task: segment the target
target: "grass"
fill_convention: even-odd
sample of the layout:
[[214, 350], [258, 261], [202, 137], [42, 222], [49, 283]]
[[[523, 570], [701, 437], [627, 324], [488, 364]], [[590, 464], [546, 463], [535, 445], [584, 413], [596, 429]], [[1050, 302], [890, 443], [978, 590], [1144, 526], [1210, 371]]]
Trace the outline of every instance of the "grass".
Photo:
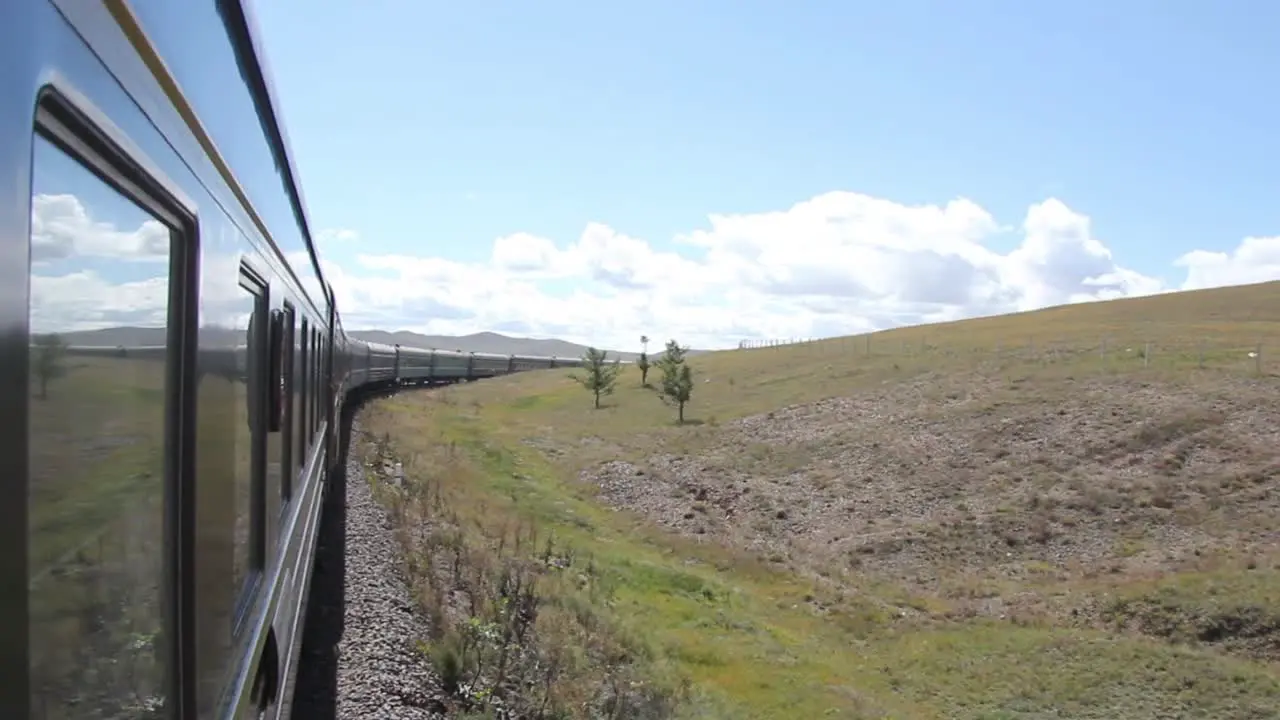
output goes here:
[[[687, 426], [628, 370], [602, 410], [562, 371], [537, 372], [379, 401], [360, 420], [385, 454], [403, 459], [414, 489], [440, 498], [431, 515], [401, 515], [401, 521], [462, 527], [484, 563], [511, 556], [512, 527], [531, 528], [573, 550], [583, 581], [539, 581], [539, 603], [552, 609], [580, 603], [616, 643], [631, 648], [633, 677], [653, 677], [683, 717], [1137, 718], [1273, 718], [1280, 703], [1280, 573], [1275, 509], [1279, 454], [1273, 436], [1280, 396], [1270, 375], [1268, 341], [1280, 352], [1280, 284], [1269, 283], [882, 332], [866, 337], [690, 357], [697, 376]], [[599, 697], [608, 673], [560, 677], [567, 696]], [[406, 529], [401, 538], [423, 568], [435, 552]], [[582, 632], [536, 634], [543, 644], [581, 642]], [[1148, 360], [1120, 349], [1151, 344]], [[1098, 351], [1104, 335], [1116, 350], [1106, 358]], [[462, 623], [468, 612], [456, 610], [443, 624]], [[1247, 356], [1262, 343], [1263, 363]]]

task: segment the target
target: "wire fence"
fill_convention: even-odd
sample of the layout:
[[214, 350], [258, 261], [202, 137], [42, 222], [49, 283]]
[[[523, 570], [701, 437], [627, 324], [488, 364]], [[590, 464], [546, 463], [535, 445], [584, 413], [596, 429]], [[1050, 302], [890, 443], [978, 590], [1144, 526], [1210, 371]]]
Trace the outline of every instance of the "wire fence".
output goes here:
[[958, 359], [988, 360], [998, 363], [1085, 364], [1119, 370], [1124, 369], [1194, 368], [1224, 370], [1262, 375], [1280, 373], [1280, 338], [1247, 340], [1239, 336], [1152, 340], [1105, 336], [1094, 339], [1076, 337], [1051, 339], [1033, 337], [988, 341], [978, 338], [958, 339], [949, 337], [932, 340], [926, 336], [891, 338], [864, 335], [821, 339], [785, 339], [743, 340], [737, 350], [762, 352], [786, 348], [821, 354], [875, 358]]

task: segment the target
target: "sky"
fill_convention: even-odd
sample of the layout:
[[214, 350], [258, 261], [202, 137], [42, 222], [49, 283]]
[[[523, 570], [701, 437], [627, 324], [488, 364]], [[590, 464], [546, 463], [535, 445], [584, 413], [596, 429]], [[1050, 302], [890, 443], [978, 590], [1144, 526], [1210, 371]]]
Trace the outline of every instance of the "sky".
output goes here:
[[[704, 348], [736, 346], [743, 339], [819, 337], [1089, 300], [1280, 278], [1280, 135], [1276, 132], [1279, 4], [1259, 2], [1164, 0], [805, 2], [662, 0], [643, 3], [260, 0], [253, 4], [327, 277], [334, 283], [342, 311], [370, 328], [456, 334], [485, 330], [565, 339], [636, 351], [642, 334]], [[411, 309], [440, 307], [428, 317]]]

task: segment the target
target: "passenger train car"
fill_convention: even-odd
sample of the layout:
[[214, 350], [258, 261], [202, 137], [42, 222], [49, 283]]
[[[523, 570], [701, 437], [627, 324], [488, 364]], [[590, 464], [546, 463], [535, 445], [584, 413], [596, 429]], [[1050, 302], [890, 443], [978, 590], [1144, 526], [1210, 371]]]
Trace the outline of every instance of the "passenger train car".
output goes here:
[[333, 289], [324, 277], [250, 13], [240, 0], [9, 0], [0, 4], [0, 398], [6, 423], [0, 447], [0, 718], [201, 718], [288, 717], [323, 493], [337, 458], [340, 413], [345, 403], [367, 389], [465, 380], [578, 362], [387, 346], [361, 342], [344, 332]]

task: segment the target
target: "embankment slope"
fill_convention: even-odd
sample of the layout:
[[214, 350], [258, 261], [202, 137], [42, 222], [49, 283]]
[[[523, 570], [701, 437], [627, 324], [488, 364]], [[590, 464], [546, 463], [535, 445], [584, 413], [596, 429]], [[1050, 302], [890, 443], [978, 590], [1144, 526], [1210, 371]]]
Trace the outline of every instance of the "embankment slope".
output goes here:
[[[422, 580], [424, 604], [443, 630], [489, 611], [439, 599], [459, 589], [435, 563], [448, 554], [473, 558], [478, 573], [529, 557], [544, 614], [531, 624], [527, 647], [577, 646], [584, 663], [560, 678], [564, 695], [606, 704], [622, 679], [656, 689], [624, 699], [631, 717], [666, 717], [674, 701], [690, 717], [1038, 717], [1239, 718], [1274, 717], [1280, 704], [1280, 420], [1280, 284], [1268, 284], [1076, 306], [771, 349], [714, 353], [690, 359], [697, 381], [685, 426], [629, 368], [602, 410], [561, 371], [544, 371], [382, 401], [367, 411], [365, 426], [407, 469], [402, 539]], [[512, 695], [524, 679], [495, 684], [494, 693]], [[431, 528], [455, 531], [444, 545]]]

